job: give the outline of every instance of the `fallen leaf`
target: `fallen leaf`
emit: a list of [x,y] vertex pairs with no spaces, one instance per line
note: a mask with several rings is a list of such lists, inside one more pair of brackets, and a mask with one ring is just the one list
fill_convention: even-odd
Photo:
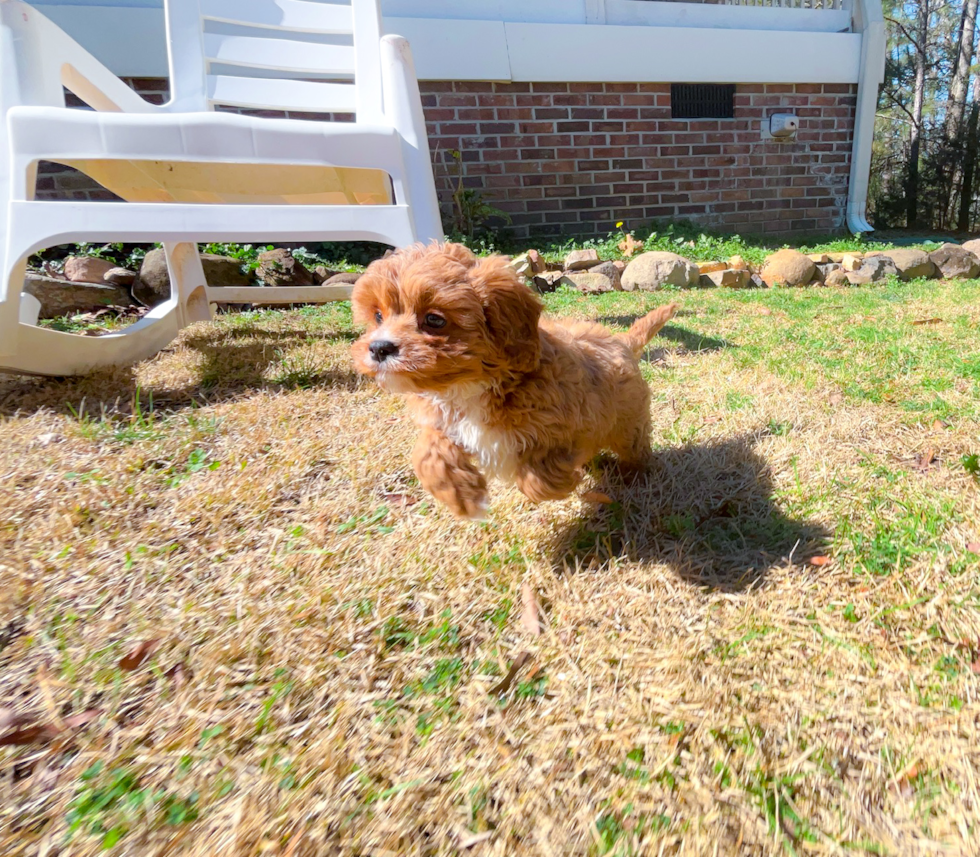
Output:
[[146,641],[139,644],[127,653],[119,662],[118,667],[125,671],[133,671],[143,664],[159,647],[161,641],[157,637]]
[[943,430],[948,427],[949,424],[942,420],[937,418],[934,421],[931,426],[934,431],[938,431]]
[[521,626],[534,637],[540,636],[541,632],[540,622],[537,603],[533,591],[529,585],[525,582],[521,586],[522,601]]
[[183,662],[179,662],[164,673],[165,677],[173,681],[177,688],[181,687],[190,679],[191,675],[190,670]]
[[526,652],[521,652],[515,659],[512,665],[503,679],[496,685],[489,690],[489,695],[499,695],[507,692],[513,683],[516,677],[525,664],[530,658],[530,654]]
[[933,317],[931,318],[921,319],[912,321],[912,325],[918,326],[921,325],[926,325],[940,323],[944,320],[938,317]]
[[809,563],[814,566],[820,567],[828,565],[831,561],[831,557],[824,555],[818,555],[810,558]]
[[98,718],[102,713],[101,709],[89,709],[64,718],[63,722],[67,728],[72,729],[79,728]]
[[633,238],[632,234],[627,234],[624,240],[618,244],[618,248],[624,256],[629,257],[633,255],[639,250],[643,249],[644,243]]
[[395,507],[405,507],[413,505],[419,502],[419,498],[408,494],[400,493],[386,493],[382,495],[382,499],[388,504]]
[[35,724],[12,729],[0,735],[0,746],[4,746],[28,744],[42,739],[49,740],[57,737],[61,730],[56,725],[49,723]]
[[834,406],[841,404],[843,401],[843,395],[840,393],[832,393],[829,398],[829,403]]
[[931,448],[929,448],[916,456],[916,467],[920,470],[928,470],[929,468],[936,460],[935,451]]
[[490,839],[493,835],[494,831],[486,831],[486,832],[470,836],[462,840],[461,841],[459,847],[462,849],[467,849],[475,845]]
[[583,502],[603,504],[605,505],[612,504],[614,501],[605,493],[597,491],[589,491],[582,494],[581,498]]

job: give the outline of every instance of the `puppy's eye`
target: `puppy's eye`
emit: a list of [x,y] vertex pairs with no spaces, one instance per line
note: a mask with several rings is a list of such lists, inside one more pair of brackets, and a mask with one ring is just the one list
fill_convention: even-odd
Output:
[[383,316],[381,312],[380,311],[376,311],[374,317],[375,322],[379,324],[383,323]]
[[446,319],[438,314],[428,313],[424,317],[423,321],[425,326],[434,329],[439,329],[445,327],[446,323]]

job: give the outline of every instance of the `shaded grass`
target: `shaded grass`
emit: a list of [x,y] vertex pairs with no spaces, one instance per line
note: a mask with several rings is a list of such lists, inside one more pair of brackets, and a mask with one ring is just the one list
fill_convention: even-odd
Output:
[[[45,722],[98,712],[54,741],[0,748],[0,850],[5,854],[63,853],[324,854],[970,853],[977,836],[978,598],[978,284],[929,282],[865,288],[682,293],[683,310],[645,355],[658,457],[651,472],[628,484],[608,461],[596,461],[588,485],[614,500],[600,507],[580,499],[535,507],[498,484],[487,525],[459,525],[423,495],[407,462],[414,434],[399,403],[352,375],[348,350],[354,334],[347,305],[231,314],[184,332],[169,350],[136,367],[70,380],[0,381],[0,673],[5,705]],[[551,312],[624,327],[664,296],[624,293],[592,297],[561,291],[545,298]],[[522,628],[523,583],[535,593],[545,632],[533,638]],[[160,644],[136,670],[119,666],[137,642],[156,639]],[[526,652],[510,686],[491,694]]]

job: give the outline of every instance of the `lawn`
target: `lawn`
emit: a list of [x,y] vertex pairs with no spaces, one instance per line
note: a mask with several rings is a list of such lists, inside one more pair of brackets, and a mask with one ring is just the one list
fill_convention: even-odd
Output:
[[[594,464],[585,497],[535,507],[507,486],[495,485],[487,524],[459,524],[422,494],[408,464],[414,433],[401,403],[351,374],[349,305],[231,314],[187,330],[167,351],[138,366],[77,380],[0,380],[0,715],[22,743],[0,748],[0,853],[170,855],[968,854],[980,836],[980,612],[980,338],[980,283],[931,281],[841,290],[692,291],[678,294],[684,309],[648,350],[643,368],[653,391],[655,467],[629,485],[607,461]],[[619,328],[667,295],[625,293],[588,297],[562,290],[545,300],[554,315],[599,319]]]

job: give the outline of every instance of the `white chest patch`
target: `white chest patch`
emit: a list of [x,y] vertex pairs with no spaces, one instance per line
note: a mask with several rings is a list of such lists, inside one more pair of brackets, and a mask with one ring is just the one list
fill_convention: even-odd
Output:
[[518,435],[490,427],[487,423],[480,390],[460,390],[441,395],[429,395],[430,400],[439,407],[442,417],[440,427],[449,438],[474,456],[484,474],[504,481],[512,481],[516,473],[519,453],[524,450],[524,443]]

